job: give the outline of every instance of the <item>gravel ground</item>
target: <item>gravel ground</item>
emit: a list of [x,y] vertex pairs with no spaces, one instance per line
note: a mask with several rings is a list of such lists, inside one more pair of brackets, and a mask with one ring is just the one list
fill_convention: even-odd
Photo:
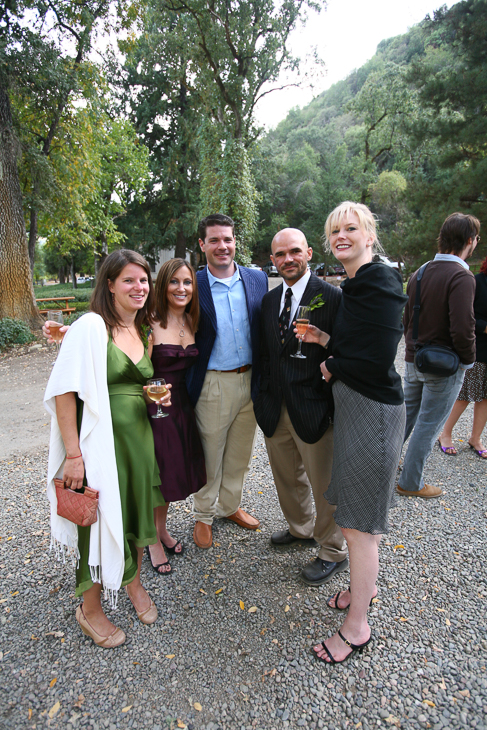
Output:
[[[269,546],[270,532],[286,527],[277,500],[261,434],[244,492],[243,507],[261,519],[261,530],[251,533],[223,520],[214,525],[214,548],[203,552],[194,546],[189,502],[170,506],[169,523],[173,534],[185,540],[186,553],[173,559],[171,577],[157,577],[144,558],[143,580],[159,609],[159,620],[149,628],[139,623],[123,591],[114,620],[128,634],[127,644],[113,651],[103,650],[84,637],[75,621],[74,572],[71,566],[56,563],[49,551],[48,509],[45,494],[47,446],[33,444],[19,452],[14,441],[0,456],[0,687],[0,727],[165,730],[176,728],[235,730],[295,728],[487,728],[486,520],[487,516],[486,464],[465,448],[471,416],[471,405],[457,427],[459,457],[446,457],[436,448],[426,467],[426,480],[445,487],[445,498],[428,501],[401,498],[391,514],[392,530],[382,541],[378,599],[369,612],[375,642],[364,653],[333,669],[314,660],[309,648],[339,627],[344,616],[325,607],[325,597],[348,584],[346,574],[315,590],[299,582],[299,571],[316,551],[301,547],[278,551]],[[20,371],[24,364],[22,355],[15,366]]]

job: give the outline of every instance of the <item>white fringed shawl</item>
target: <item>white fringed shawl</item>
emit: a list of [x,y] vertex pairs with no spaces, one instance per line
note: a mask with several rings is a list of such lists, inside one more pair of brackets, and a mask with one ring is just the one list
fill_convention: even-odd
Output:
[[51,374],[44,397],[44,405],[51,418],[51,429],[47,494],[51,507],[51,544],[64,559],[65,548],[79,558],[77,543],[77,525],[57,515],[57,502],[53,478],[62,476],[66,453],[57,420],[55,396],[71,392],[77,393],[84,404],[80,435],[80,446],[85,468],[88,485],[99,491],[98,521],[90,529],[89,567],[93,582],[102,583],[112,606],[116,606],[117,592],[121,584],[124,568],[124,544],[122,516],[107,379],[107,330],[103,319],[98,314],[88,313],[75,322],[65,335],[60,352]]

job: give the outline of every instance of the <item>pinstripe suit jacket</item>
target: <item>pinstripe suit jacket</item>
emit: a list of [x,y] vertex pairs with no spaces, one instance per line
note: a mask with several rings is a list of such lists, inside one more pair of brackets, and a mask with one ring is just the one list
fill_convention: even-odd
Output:
[[[303,343],[302,350],[307,359],[296,359],[289,356],[297,350],[297,342],[292,326],[282,345],[278,323],[282,291],[282,285],[270,291],[263,299],[261,319],[261,380],[259,393],[254,405],[257,422],[267,437],[272,437],[279,421],[282,403],[284,398],[293,427],[300,438],[307,443],[316,443],[328,428],[333,406],[330,386],[322,378],[319,365],[331,353],[317,344]],[[311,274],[300,304],[308,305],[314,297],[321,294],[325,305],[311,312],[310,323],[332,335],[333,325],[341,298],[341,290]]]
[[[195,406],[201,392],[209,361],[216,337],[217,319],[206,267],[205,269],[197,272],[197,278],[200,308],[200,318],[198,331],[195,336],[196,345],[199,351],[199,358],[187,374],[187,388],[192,405]],[[260,315],[262,299],[268,288],[268,280],[265,272],[238,266],[245,291],[250,328],[252,352],[252,378],[251,383],[252,397],[254,400],[258,392],[259,374]]]

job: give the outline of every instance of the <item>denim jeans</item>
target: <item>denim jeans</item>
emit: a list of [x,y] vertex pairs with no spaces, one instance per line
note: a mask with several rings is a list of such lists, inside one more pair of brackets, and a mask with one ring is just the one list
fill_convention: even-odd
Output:
[[424,486],[423,472],[426,461],[448,417],[460,391],[466,371],[461,368],[453,375],[446,378],[419,372],[412,363],[405,362],[406,369],[403,383],[406,407],[406,425],[405,440],[412,434],[404,460],[399,485],[402,489],[412,491],[420,491]]

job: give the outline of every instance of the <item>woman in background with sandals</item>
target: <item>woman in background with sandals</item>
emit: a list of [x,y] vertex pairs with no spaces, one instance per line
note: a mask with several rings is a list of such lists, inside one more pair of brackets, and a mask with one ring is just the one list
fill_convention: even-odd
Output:
[[146,548],[154,570],[164,576],[172,571],[164,550],[173,555],[181,555],[184,549],[182,543],[167,532],[167,513],[170,502],[182,501],[206,484],[206,473],[203,449],[197,428],[194,412],[190,402],[185,383],[186,372],[194,363],[198,355],[194,337],[199,322],[199,304],[196,277],[193,269],[184,259],[174,258],[164,263],[158,273],[155,288],[155,309],[152,320],[152,352],[151,357],[154,368],[154,377],[162,377],[172,385],[172,406],[169,418],[154,418],[155,405],[148,406],[149,418],[153,430],[155,451],[161,479],[160,489],[166,504],[155,509],[154,518],[159,539],[157,543]]

